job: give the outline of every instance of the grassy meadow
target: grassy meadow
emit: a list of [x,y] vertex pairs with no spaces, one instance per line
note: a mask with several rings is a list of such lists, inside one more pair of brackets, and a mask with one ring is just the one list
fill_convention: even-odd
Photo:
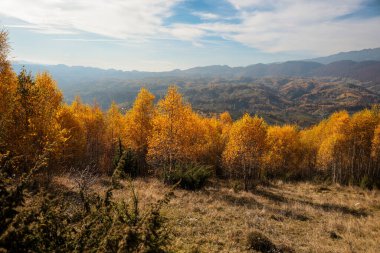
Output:
[[[248,234],[253,231],[258,231],[268,237],[272,243],[280,248],[286,246],[284,250],[275,252],[363,252],[373,253],[380,252],[380,194],[378,190],[364,190],[360,188],[335,185],[327,185],[311,183],[284,183],[278,180],[267,186],[260,186],[249,192],[239,190],[223,181],[212,181],[204,189],[197,191],[189,191],[175,188],[171,201],[161,210],[162,214],[167,220],[171,236],[171,243],[169,247],[173,252],[256,252],[249,249]],[[143,209],[160,199],[165,193],[170,191],[171,187],[156,179],[137,179],[132,182],[138,196],[139,203]],[[75,180],[69,177],[63,176],[55,178],[55,183],[62,189],[76,192],[76,185]],[[131,185],[130,181],[122,181],[124,188],[114,191],[114,198],[128,200]],[[110,183],[109,179],[103,178],[97,180],[90,188],[99,193],[104,192]]]

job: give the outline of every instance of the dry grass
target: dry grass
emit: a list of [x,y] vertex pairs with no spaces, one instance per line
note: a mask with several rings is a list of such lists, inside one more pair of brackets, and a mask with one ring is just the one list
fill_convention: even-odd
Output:
[[[178,252],[248,252],[246,238],[250,231],[260,231],[277,245],[286,245],[298,252],[362,252],[375,253],[380,252],[380,196],[379,191],[369,191],[358,188],[334,186],[325,186],[306,183],[299,183],[285,184],[278,182],[269,187],[258,187],[254,192],[236,192],[224,183],[216,182],[202,190],[194,192],[177,189],[174,192],[174,197],[168,206],[163,209],[163,213],[167,218],[173,233],[172,242],[173,251]],[[141,204],[146,206],[162,197],[171,188],[154,179],[138,179],[133,182]],[[129,192],[125,189],[115,191],[115,198],[124,199],[129,197]],[[106,190],[107,179],[94,185],[95,190],[99,192]],[[72,182],[66,178],[58,178],[59,183],[73,187]],[[130,184],[123,182],[126,189]]]

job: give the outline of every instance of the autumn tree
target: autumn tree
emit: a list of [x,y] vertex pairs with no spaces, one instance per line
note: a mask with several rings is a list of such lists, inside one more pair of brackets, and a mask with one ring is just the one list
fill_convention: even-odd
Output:
[[7,32],[3,31],[0,31],[0,150],[9,150],[9,146],[12,141],[16,136],[12,133],[14,133],[14,126],[15,124],[14,119],[16,108],[18,107],[17,102],[17,78],[16,74],[12,71],[10,63],[7,57],[9,52],[9,46],[7,38]]
[[294,176],[298,175],[299,171],[299,164],[302,159],[301,154],[301,150],[299,134],[296,126],[290,125],[283,126],[272,126],[268,128],[266,142],[266,146],[264,158],[264,162],[266,169],[266,173],[271,176],[286,176],[284,177]]
[[226,145],[228,138],[229,131],[232,125],[233,121],[229,113],[228,112],[224,112],[219,115],[208,118],[203,118],[201,124],[206,127],[206,132],[205,137],[207,141],[206,147],[204,151],[205,155],[203,163],[207,164],[212,165],[214,173],[218,177],[224,177],[225,173],[223,170],[223,162],[222,155]]
[[205,131],[206,144],[204,152],[203,163],[208,164],[213,166],[213,170],[216,176],[223,176],[222,167],[222,155],[225,145],[225,139],[223,135],[223,123],[216,117],[211,118],[204,118],[201,123],[205,127]]
[[49,153],[50,164],[58,160],[60,153],[60,148],[65,141],[56,118],[56,114],[62,104],[62,95],[55,82],[49,74],[45,73],[37,74],[35,78],[24,70],[18,75],[17,86],[14,94],[14,99],[10,105],[12,109],[11,114],[8,119],[10,124],[6,131],[8,139],[5,143],[6,149],[10,151],[15,155],[23,157],[23,165],[18,166],[21,168],[28,168],[27,163],[32,162],[42,153]]
[[136,156],[139,173],[143,172],[144,169],[146,169],[146,157],[148,150],[148,141],[152,134],[153,122],[152,122],[154,115],[155,111],[154,106],[154,96],[146,88],[142,88],[139,93],[137,97],[131,110],[126,114],[125,135],[125,145],[130,148],[135,152]]
[[[57,121],[56,115],[62,105],[63,96],[56,83],[50,75],[46,72],[41,74],[36,74],[34,89],[35,87],[33,102],[34,109],[33,116],[29,120],[29,126],[35,134],[35,144],[39,141],[46,143],[50,144],[50,149],[54,149],[54,153],[60,154],[60,150],[61,146],[65,140],[62,136],[62,133]],[[44,144],[42,143],[40,147],[42,149]]]
[[181,96],[175,87],[170,87],[165,98],[159,101],[157,108],[157,113],[153,119],[152,124],[152,134],[148,141],[148,159],[151,165],[159,166],[163,168],[165,174],[171,171],[176,161],[180,156],[180,143],[179,141],[182,128],[181,124],[183,124],[186,117],[190,112],[190,106],[184,103]]
[[371,155],[373,162],[373,169],[370,174],[369,177],[374,178],[377,185],[378,186],[380,186],[380,125],[379,123],[374,132],[374,135],[371,146]]
[[219,116],[219,118],[223,125],[232,125],[233,121],[231,115],[230,116],[229,112],[226,111],[226,112],[221,113]]
[[224,164],[230,169],[231,176],[238,178],[242,177],[244,181],[244,188],[247,190],[251,185],[253,179],[258,179],[263,175],[262,168],[262,160],[265,149],[265,143],[267,132],[267,126],[263,119],[256,116],[252,117],[247,114],[245,114],[242,118],[234,123],[230,129],[229,136],[223,155]]
[[191,162],[198,162],[204,152],[207,145],[206,132],[206,128],[202,123],[202,118],[193,112],[189,104],[185,103],[175,87],[170,87],[167,94],[164,99],[158,102],[156,114],[152,122],[152,134],[148,142],[148,159],[151,165],[161,167],[165,176],[171,172],[175,165]]
[[122,140],[125,136],[126,121],[124,115],[121,113],[119,108],[115,102],[112,102],[110,107],[108,111],[106,112],[105,117],[105,131],[104,135],[105,135],[104,141],[105,141],[104,145],[105,151],[104,163],[109,165],[113,164],[113,166],[107,166],[107,173],[111,173],[116,165],[121,156],[123,151],[122,144]]
[[21,72],[18,76],[14,73],[7,58],[9,51],[9,47],[7,41],[7,33],[2,31],[0,34],[0,145],[1,151],[8,151],[14,156],[20,157],[23,162],[18,167],[22,169],[29,168],[28,163],[33,163],[37,157],[43,153],[49,156],[51,163],[59,158],[60,147],[65,140],[57,123],[56,114],[62,104],[62,95],[55,82],[49,74],[45,73],[38,74],[34,77],[24,69]]
[[317,159],[317,163],[319,168],[324,171],[331,176],[333,182],[337,182],[341,180],[345,175],[345,171],[341,170],[347,163],[347,136],[349,129],[350,118],[349,114],[345,111],[341,111],[333,114],[326,122],[322,134],[323,134],[323,138],[318,149]]
[[318,124],[310,127],[306,129],[300,130],[299,137],[302,160],[301,160],[299,165],[300,173],[302,178],[311,178],[317,174],[319,170],[318,164],[318,152],[321,144],[324,138],[325,130],[326,120],[323,120]]
[[366,109],[356,113],[352,117],[350,123],[350,131],[347,136],[349,140],[348,143],[348,156],[352,159],[350,159],[348,180],[350,183],[357,184],[359,183],[364,185],[369,184],[373,184],[370,182],[374,179],[370,176],[373,174],[372,170],[374,169],[372,165],[371,154],[372,145],[374,137],[375,130],[380,121],[380,115],[375,108],[371,110]]
[[107,132],[109,140],[110,143],[115,144],[119,141],[118,140],[122,138],[125,133],[125,127],[126,123],[124,117],[125,116],[121,113],[119,108],[115,102],[112,102],[110,107],[105,116],[105,123],[107,128]]
[[318,167],[326,171],[331,177],[332,181],[345,184],[367,184],[367,181],[372,181],[370,176],[373,172],[374,165],[371,156],[371,152],[375,129],[379,121],[379,113],[375,110],[370,110],[366,109],[356,113],[351,118],[348,113],[344,111],[333,114],[327,121],[323,123],[323,129],[320,135],[322,139],[319,146],[318,152],[317,163]]
[[61,160],[64,167],[73,167],[77,168],[80,167],[86,152],[86,134],[84,124],[80,117],[74,112],[73,107],[68,105],[63,105],[57,113],[57,117],[58,123],[61,127],[63,136],[67,139],[62,147],[62,155]]
[[79,97],[76,97],[71,106],[71,110],[72,110],[77,120],[83,124],[84,131],[85,147],[84,156],[82,159],[83,166],[90,164],[97,168],[98,171],[106,172],[109,171],[111,165],[109,163],[105,156],[106,144],[106,126],[104,113],[96,102],[91,106],[83,103]]

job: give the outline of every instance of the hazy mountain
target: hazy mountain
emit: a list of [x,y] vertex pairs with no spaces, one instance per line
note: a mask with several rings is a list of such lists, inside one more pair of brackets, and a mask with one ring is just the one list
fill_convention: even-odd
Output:
[[324,64],[327,64],[338,61],[348,60],[360,62],[361,61],[380,61],[380,48],[376,48],[372,49],[364,49],[359,51],[341,52],[340,53],[324,57],[315,58],[307,60],[308,61],[312,61]]
[[264,78],[252,80],[224,80],[212,81],[205,85],[197,85],[180,87],[185,96],[191,103],[195,109],[207,113],[229,111],[234,118],[238,118],[245,112],[262,116],[269,122],[273,124],[278,123],[296,123],[302,126],[306,126],[317,122],[335,111],[344,109],[350,112],[354,112],[369,106],[375,103],[380,103],[380,94],[370,90],[364,86],[362,82],[345,78]]
[[[380,61],[361,61],[343,60],[326,64],[310,61],[293,61],[269,64],[256,64],[243,67],[233,67],[218,65],[192,68],[185,70],[177,70],[162,72],[123,71],[111,69],[107,70],[88,67],[57,65],[13,64],[15,71],[19,72],[23,66],[34,73],[45,71],[50,72],[64,93],[65,98],[69,103],[76,95],[80,95],[85,102],[92,103],[95,98],[105,110],[113,100],[126,108],[130,107],[141,87],[145,86],[155,94],[157,99],[163,97],[169,85],[176,84],[184,94],[185,98],[190,101],[195,109],[204,113],[222,112],[228,109],[235,118],[240,117],[245,111],[253,114],[257,113],[272,123],[297,123],[304,126],[316,122],[330,113],[337,110],[346,109],[353,112],[369,106],[374,103],[380,103]],[[355,55],[355,53],[344,53],[344,55]]]
[[43,71],[49,71],[61,86],[74,86],[78,83],[112,79],[127,80],[131,80],[147,78],[166,78],[170,77],[185,78],[251,78],[274,77],[314,76],[325,76],[348,77],[355,79],[366,81],[374,81],[378,82],[380,79],[380,69],[379,67],[380,61],[366,61],[362,62],[346,61],[335,62],[325,65],[316,62],[298,61],[289,61],[284,63],[262,64],[256,64],[245,67],[231,67],[218,65],[192,68],[185,70],[176,70],[164,72],[121,71],[112,69],[106,70],[97,68],[76,66],[71,67],[63,65],[13,64],[15,71],[19,72],[23,66],[29,71],[35,73]]
[[160,77],[205,78],[255,78],[279,76],[310,76],[314,75],[321,76],[349,76],[355,79],[378,82],[379,78],[378,63],[373,61],[380,61],[380,47],[373,49],[364,49],[359,51],[343,52],[329,56],[300,61],[290,61],[281,63],[263,64],[256,64],[243,67],[230,67],[226,65],[217,65],[200,67],[196,67],[184,70],[176,70],[161,72],[125,71],[110,69],[107,70],[98,68],[77,66],[70,67],[62,64],[56,65],[48,65],[32,64],[24,62],[15,62],[13,65],[16,72],[19,72],[23,66],[34,73],[47,70],[51,73],[61,86],[75,86],[79,83],[101,80],[110,79],[131,80],[136,79]]
[[303,76],[307,76],[314,70],[324,66],[321,64],[313,62],[293,61],[284,62],[284,63],[262,64],[257,64],[248,66],[238,71],[237,76],[242,77],[260,78],[263,77],[282,77]]
[[44,65],[36,64],[14,63],[13,66],[14,70],[18,73],[24,66],[27,71],[31,71],[33,74],[44,71],[48,71],[54,78],[58,83],[63,90],[65,86],[66,87],[74,87],[81,83],[83,83],[102,80],[117,79],[131,79],[145,77],[145,72],[133,71],[125,71],[110,69],[107,70],[98,68],[78,66],[69,66],[61,64],[57,65]]

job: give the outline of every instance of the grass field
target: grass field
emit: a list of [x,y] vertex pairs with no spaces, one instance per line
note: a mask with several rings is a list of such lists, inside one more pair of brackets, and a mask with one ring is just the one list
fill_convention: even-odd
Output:
[[[247,246],[247,235],[253,231],[258,231],[266,236],[277,246],[286,246],[292,250],[283,252],[361,252],[376,253],[380,252],[380,192],[376,190],[369,191],[358,188],[348,187],[319,185],[310,183],[289,183],[275,182],[270,186],[260,186],[252,192],[236,191],[224,182],[215,181],[203,190],[193,192],[179,189],[174,190],[174,195],[171,201],[162,211],[167,220],[172,233],[172,240],[171,249],[175,252],[250,252]],[[154,179],[140,179],[132,181],[139,197],[139,201],[143,208],[161,198],[171,188]],[[127,199],[130,195],[128,189],[130,184],[126,181],[122,181],[126,188],[114,191],[114,198],[119,199]],[[56,182],[70,189],[75,189],[75,183],[67,177],[58,177]],[[102,179],[92,186],[97,192],[105,191],[109,183],[106,179]]]

